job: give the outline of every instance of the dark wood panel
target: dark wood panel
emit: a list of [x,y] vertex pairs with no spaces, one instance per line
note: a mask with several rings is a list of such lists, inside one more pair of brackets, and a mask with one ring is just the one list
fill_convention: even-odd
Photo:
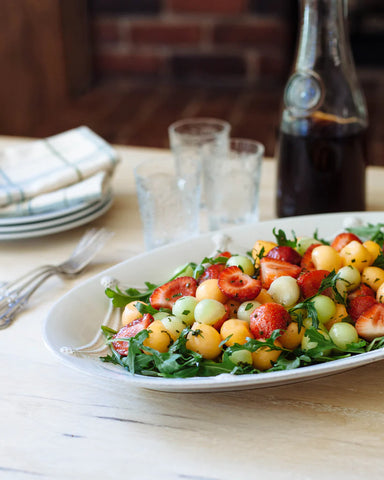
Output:
[[[86,4],[86,0],[67,0],[63,2],[59,0],[1,0],[0,29],[0,134],[26,134],[36,124],[41,122],[49,115],[60,111],[68,100],[76,82],[82,78],[84,88],[84,66],[79,69],[81,52],[84,52],[84,32],[83,25],[77,28],[78,24],[84,21],[84,16],[80,16],[81,4]],[[70,15],[77,11],[70,23],[66,20],[71,9]],[[75,49],[75,43],[82,38],[83,42]],[[72,68],[70,63],[75,60],[76,65]],[[64,34],[66,28],[70,29]]]

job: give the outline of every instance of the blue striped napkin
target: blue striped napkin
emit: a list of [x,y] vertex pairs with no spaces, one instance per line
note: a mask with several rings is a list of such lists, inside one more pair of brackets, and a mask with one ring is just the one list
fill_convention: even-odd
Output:
[[[15,146],[9,147],[0,152],[0,207],[7,207],[4,211],[4,215],[12,215],[12,205],[15,209],[15,214],[25,213],[34,213],[32,204],[36,204],[39,212],[43,209],[52,208],[58,209],[67,206],[70,198],[74,201],[87,201],[88,188],[84,188],[84,181],[96,175],[100,172],[104,172],[103,177],[98,176],[98,182],[101,194],[105,189],[105,183],[112,174],[119,160],[116,152],[109,144],[87,127],[83,126],[42,140],[38,140]],[[78,184],[77,193],[59,191]],[[49,197],[48,192],[57,192]],[[36,199],[32,203],[30,199]],[[84,192],[83,199],[81,193]]]

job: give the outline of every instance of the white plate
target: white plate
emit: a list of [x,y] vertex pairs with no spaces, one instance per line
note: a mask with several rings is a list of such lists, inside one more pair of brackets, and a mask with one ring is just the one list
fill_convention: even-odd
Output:
[[[161,391],[187,392],[236,390],[274,386],[303,381],[337,373],[384,359],[384,349],[378,350],[331,362],[292,370],[237,376],[227,374],[214,377],[179,379],[154,378],[130,374],[121,367],[101,362],[98,358],[74,356],[61,352],[62,347],[71,346],[76,348],[91,341],[99,329],[108,309],[109,301],[104,294],[101,279],[106,275],[119,279],[123,284],[139,285],[147,281],[158,283],[166,281],[171,275],[175,268],[189,261],[199,262],[205,256],[211,254],[213,249],[212,234],[206,234],[191,240],[159,248],[123,262],[95,276],[69,292],[56,303],[49,313],[44,326],[44,340],[49,349],[66,364],[86,373],[104,378],[105,381],[115,381]],[[332,236],[341,230],[346,219],[353,217],[372,223],[384,222],[384,212],[370,212],[368,213],[330,214],[280,219],[224,230],[233,239],[229,249],[238,252],[251,249],[257,239],[275,240],[271,232],[274,227],[281,228],[289,234],[293,229],[297,236],[310,235],[317,229],[320,237]]]
[[29,232],[35,230],[40,230],[61,225],[65,223],[69,223],[92,214],[97,211],[111,200],[111,193],[109,193],[100,200],[90,204],[85,208],[66,215],[31,223],[15,225],[0,226],[0,235],[7,234],[14,234],[20,232]]
[[72,229],[90,222],[104,214],[111,207],[113,200],[112,196],[110,195],[101,202],[98,202],[90,207],[74,214],[61,218],[44,222],[40,222],[29,226],[30,228],[0,228],[0,240],[8,240],[25,239],[53,234]]
[[[0,217],[0,228],[11,228],[17,225],[24,225],[28,226],[28,224],[42,222],[47,221],[53,219],[61,218],[67,215],[75,213],[87,208],[97,202],[93,202],[91,203],[87,202],[85,203],[80,203],[76,205],[58,210],[55,210],[39,214],[28,215],[15,217]],[[99,203],[105,200],[104,199],[100,199]]]

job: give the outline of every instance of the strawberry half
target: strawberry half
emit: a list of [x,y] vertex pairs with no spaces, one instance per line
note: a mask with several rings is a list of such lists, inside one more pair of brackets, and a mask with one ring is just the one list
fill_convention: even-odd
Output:
[[347,232],[343,232],[343,233],[337,235],[332,242],[331,245],[337,252],[340,252],[346,245],[352,241],[357,241],[360,243],[362,243],[358,236],[352,233]]
[[376,297],[376,294],[374,290],[368,286],[364,284],[360,284],[360,286],[359,287],[348,294],[348,300],[350,301],[355,298],[357,297],[364,296],[369,296]]
[[377,303],[364,312],[356,321],[355,327],[359,336],[368,341],[370,341],[378,337],[384,336],[384,304]]
[[352,320],[356,322],[358,319],[364,312],[377,303],[376,299],[373,297],[368,295],[366,296],[360,296],[353,299],[349,302],[348,313]]
[[[152,323],[153,319],[152,315],[148,314],[144,314],[143,317],[134,320],[125,326],[120,329],[113,337],[114,339],[123,338],[130,338],[135,336],[136,334],[145,329]],[[128,348],[129,344],[128,341],[113,341],[113,346],[118,353],[123,356],[127,356],[128,352]]]
[[323,245],[320,243],[315,243],[311,245],[307,248],[307,249],[302,257],[300,264],[301,268],[307,270],[315,270],[315,268],[314,264],[312,260],[312,253],[313,249],[317,247]]
[[301,271],[301,267],[292,264],[284,261],[272,258],[264,257],[260,261],[260,277],[263,288],[268,289],[272,283],[275,279],[281,276],[290,276],[294,278],[298,277]]
[[250,320],[250,330],[256,339],[265,339],[269,338],[274,330],[278,329],[285,330],[290,322],[290,316],[286,309],[282,305],[275,303],[266,303],[255,309],[251,315]]
[[[324,279],[328,276],[330,272],[326,270],[314,270],[301,273],[297,280],[301,293],[304,298],[308,298],[312,296],[317,294],[321,284]],[[327,289],[322,293],[330,296],[331,292]]]
[[151,295],[149,300],[152,307],[156,309],[164,308],[171,309],[178,298],[185,296],[195,296],[197,287],[197,281],[193,277],[185,276],[183,277],[179,277],[156,288]]
[[220,273],[226,268],[224,264],[212,264],[205,268],[204,272],[202,274],[198,279],[198,284],[199,284],[206,280],[211,279],[218,279]]
[[271,249],[266,256],[269,258],[274,258],[280,260],[297,265],[299,265],[301,261],[301,255],[295,250],[291,247],[287,246],[278,246]]
[[213,257],[215,258],[224,257],[229,258],[233,255],[228,251],[220,251]]
[[241,301],[252,300],[261,292],[261,282],[244,273],[238,266],[231,266],[224,269],[220,274],[218,280],[218,285],[221,291],[230,299]]

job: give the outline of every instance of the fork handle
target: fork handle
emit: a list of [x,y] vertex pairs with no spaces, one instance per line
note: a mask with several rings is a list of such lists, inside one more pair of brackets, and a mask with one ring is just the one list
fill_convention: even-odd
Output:
[[0,316],[0,329],[5,328],[10,325],[16,316],[17,313],[25,306],[32,295],[45,281],[57,272],[53,269],[45,273],[45,275],[37,277],[30,287],[25,293],[9,303],[7,308]]

